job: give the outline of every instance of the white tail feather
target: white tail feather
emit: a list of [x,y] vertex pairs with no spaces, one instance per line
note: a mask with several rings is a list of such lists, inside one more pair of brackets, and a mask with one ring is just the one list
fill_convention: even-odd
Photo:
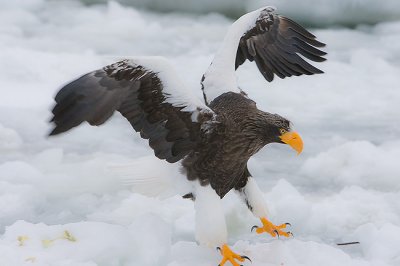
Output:
[[145,156],[147,157],[138,158],[129,163],[121,164],[113,164],[108,166],[111,174],[115,176],[123,186],[129,187],[133,192],[152,197],[157,197],[164,198],[179,194],[183,195],[191,191],[190,190],[186,177],[181,174],[179,170],[179,165],[175,164],[170,164],[153,157],[154,156]]

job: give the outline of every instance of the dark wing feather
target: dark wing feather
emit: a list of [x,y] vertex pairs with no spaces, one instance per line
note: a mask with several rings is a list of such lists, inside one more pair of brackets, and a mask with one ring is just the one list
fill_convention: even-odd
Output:
[[272,8],[267,8],[262,11],[254,26],[241,37],[236,57],[235,65],[236,69],[247,60],[251,61],[255,61],[258,68],[267,81],[273,81],[274,74],[281,78],[303,75],[310,75],[320,73],[324,72],[313,66],[301,57],[304,57],[312,61],[319,62],[326,60],[323,56],[327,53],[318,49],[326,45],[316,40],[316,37],[291,19],[275,14]]
[[[87,74],[68,84],[61,89],[55,97],[56,105],[52,111],[54,116],[51,121],[55,123],[55,127],[49,135],[55,135],[66,131],[86,121],[92,125],[100,125],[110,118],[117,109],[131,124],[135,131],[139,132],[142,138],[149,139],[149,144],[158,158],[165,159],[169,162],[176,162],[188,154],[196,145],[200,128],[200,122],[192,121],[193,111],[184,111],[185,106],[179,105],[178,107],[168,101],[163,82],[156,73],[142,66],[134,64],[128,60],[125,60]],[[201,109],[200,105],[197,111]]]

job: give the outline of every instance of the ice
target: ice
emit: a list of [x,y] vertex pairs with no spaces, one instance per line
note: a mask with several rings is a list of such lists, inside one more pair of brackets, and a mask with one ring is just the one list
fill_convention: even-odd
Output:
[[393,265],[400,263],[399,257],[396,251],[390,248],[392,247],[400,245],[400,231],[398,227],[390,223],[386,223],[381,226],[377,227],[370,223],[359,227],[354,234],[359,237],[360,241],[370,243],[370,245],[361,245],[362,249],[363,255],[367,258],[372,261],[389,260],[393,260]]
[[8,150],[12,151],[22,146],[22,141],[19,135],[15,130],[8,128],[3,127],[0,123],[0,149],[5,151]]
[[[334,1],[328,0],[305,0],[301,1],[291,0],[249,0],[245,1],[235,0],[221,0],[217,1],[209,0],[204,0],[200,1],[194,0],[118,0],[118,2],[126,5],[149,9],[155,11],[203,13],[216,12],[222,13],[232,17],[238,17],[246,11],[251,11],[267,5],[271,5],[279,7],[280,12],[284,13],[302,22],[315,25],[323,26],[334,24],[356,25],[360,23],[375,23],[390,20],[395,20],[400,18],[400,3],[396,0],[375,1],[373,0],[338,0]],[[107,0],[81,0],[82,2],[92,4],[101,3],[105,3]]]
[[[121,115],[115,114],[111,120],[101,127],[81,126],[57,137],[49,138],[51,110],[55,93],[70,80],[127,56],[157,55],[166,57],[197,96],[201,99],[200,78],[210,63],[232,21],[222,15],[160,14],[123,6],[115,2],[85,6],[77,1],[0,1],[0,265],[64,265],[83,266],[106,265],[217,265],[221,256],[216,250],[198,246],[195,240],[195,218],[193,202],[179,197],[188,189],[176,181],[185,179],[179,172],[179,166],[157,161],[146,141],[141,139]],[[249,162],[249,169],[263,192],[274,223],[291,222],[294,239],[272,239],[266,235],[255,235],[250,232],[251,226],[259,224],[235,193],[228,193],[222,202],[227,222],[229,244],[239,253],[249,256],[253,261],[252,265],[329,265],[396,266],[400,264],[400,170],[399,165],[400,103],[400,21],[384,21],[374,26],[360,25],[350,28],[309,29],[327,44],[328,61],[318,66],[327,73],[310,77],[297,77],[266,83],[254,64],[246,63],[237,71],[240,87],[256,100],[259,108],[288,117],[305,142],[304,152],[298,157],[288,146],[275,144],[262,150]],[[366,9],[375,10],[380,20],[393,19],[390,14],[398,11],[398,1],[372,2],[366,1],[361,13],[351,19],[361,22],[373,22],[374,16],[359,17]],[[356,9],[344,10],[347,5],[359,6],[360,1],[338,2],[335,7],[332,0],[328,18],[340,10],[347,14]],[[304,1],[299,4],[313,7],[312,23],[319,26],[317,14],[325,5]],[[276,5],[281,14],[288,15],[289,1],[271,2],[265,4]],[[298,8],[298,17],[307,16],[309,8]],[[359,241],[357,245],[339,246],[335,243]],[[138,182],[149,177],[154,181],[151,186]],[[63,237],[66,231],[76,238],[75,242]],[[21,247],[18,237],[29,237]],[[180,188],[180,195],[173,193],[176,185]],[[43,240],[53,240],[50,245],[43,245]],[[166,192],[154,198],[159,191]]]
[[[365,0],[361,1],[355,0],[339,0],[335,1],[325,0],[305,0],[301,1],[287,0],[267,0],[268,4],[278,6],[280,10],[289,16],[308,24],[317,25],[329,25],[333,24],[356,25],[362,23],[370,24],[390,20],[398,20],[400,15],[400,3],[395,0],[385,0],[384,2],[371,0]],[[255,0],[248,3],[247,8],[254,9],[261,5],[265,5],[265,0]]]
[[[365,188],[376,189],[390,191],[398,191],[400,188],[400,184],[398,179],[400,171],[400,166],[397,161],[400,156],[400,143],[397,141],[389,142],[385,142],[380,145],[376,145],[367,141],[351,141],[332,148],[319,154],[315,157],[307,160],[302,167],[302,173],[308,177],[316,184],[327,186],[340,187],[354,185],[359,185]],[[323,182],[319,177],[316,181],[313,178],[317,172],[328,178]]]

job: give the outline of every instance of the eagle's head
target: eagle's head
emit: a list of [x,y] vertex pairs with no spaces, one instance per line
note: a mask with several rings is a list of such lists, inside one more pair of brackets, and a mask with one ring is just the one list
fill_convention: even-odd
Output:
[[291,147],[299,154],[302,152],[303,146],[303,142],[299,134],[292,130],[292,123],[287,119],[281,116],[276,114],[264,113],[263,117],[264,117],[263,121],[264,127],[263,137],[267,143],[280,143],[289,145]]

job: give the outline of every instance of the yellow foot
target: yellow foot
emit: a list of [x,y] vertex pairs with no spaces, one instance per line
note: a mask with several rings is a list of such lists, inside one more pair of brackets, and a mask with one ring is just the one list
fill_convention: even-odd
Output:
[[287,223],[279,225],[275,225],[265,218],[262,218],[260,219],[263,225],[262,227],[254,226],[252,227],[251,231],[256,228],[256,233],[258,234],[265,233],[263,232],[269,233],[272,237],[281,236],[289,237],[294,235],[290,232],[286,232],[281,229],[283,229],[287,227],[287,226],[291,224]]
[[234,266],[240,266],[240,264],[235,260],[242,262],[246,259],[248,259],[251,263],[251,260],[246,256],[241,256],[233,252],[228,246],[228,245],[225,244],[221,247],[223,248],[217,248],[221,253],[221,254],[223,257],[219,265],[219,266],[223,266],[228,260]]

